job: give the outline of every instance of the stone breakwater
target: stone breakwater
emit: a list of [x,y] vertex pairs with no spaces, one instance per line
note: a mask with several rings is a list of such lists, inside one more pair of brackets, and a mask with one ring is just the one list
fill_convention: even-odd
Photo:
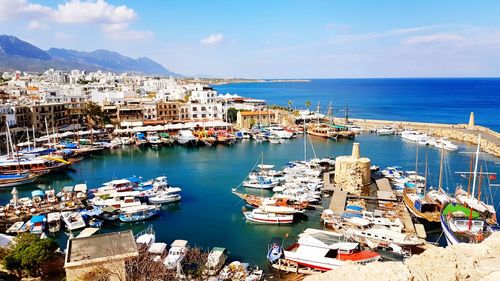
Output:
[[[430,123],[414,122],[398,121],[382,120],[360,119],[349,119],[353,124],[361,126],[368,129],[375,129],[384,126],[391,126],[401,130],[404,129],[408,129],[417,130],[438,137],[446,137],[452,140],[477,144],[477,137],[480,133],[482,137],[481,144],[481,149],[485,152],[500,158],[500,133],[494,131],[488,128],[480,126],[475,126],[471,127],[466,124],[450,124]],[[345,123],[345,119],[338,118],[334,120],[338,124]]]
[[466,280],[470,281],[479,280],[500,280],[500,233],[495,233],[480,244],[461,244],[450,246],[446,248],[437,247],[433,246],[422,254],[413,256],[404,262],[377,262],[364,265],[349,264],[334,270],[321,274],[312,275],[305,278],[304,281],[320,281],[335,280],[342,281],[371,280],[375,278],[379,278],[385,280],[401,281],[406,280],[434,280],[447,281]]

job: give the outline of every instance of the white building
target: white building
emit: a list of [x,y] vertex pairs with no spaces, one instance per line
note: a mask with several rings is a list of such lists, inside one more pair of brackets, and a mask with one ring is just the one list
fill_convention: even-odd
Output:
[[225,112],[222,101],[217,98],[217,92],[212,88],[198,84],[191,92],[189,107],[189,118],[194,121],[213,120],[223,120]]

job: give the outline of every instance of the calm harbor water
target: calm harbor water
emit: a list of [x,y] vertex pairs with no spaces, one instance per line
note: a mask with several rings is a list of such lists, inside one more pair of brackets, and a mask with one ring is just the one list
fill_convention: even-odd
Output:
[[[290,243],[304,229],[310,227],[321,227],[319,220],[320,211],[311,211],[307,219],[290,226],[257,225],[246,223],[241,211],[244,204],[231,193],[231,188],[238,186],[263,152],[266,163],[275,164],[279,168],[288,161],[303,159],[303,138],[299,137],[281,144],[257,143],[250,141],[240,142],[232,146],[223,146],[192,148],[178,146],[155,149],[151,148],[139,148],[132,146],[117,150],[96,155],[74,164],[74,171],[61,174],[45,176],[37,186],[28,186],[19,188],[21,195],[29,196],[30,192],[38,187],[45,188],[51,187],[57,190],[64,186],[86,182],[89,188],[99,187],[101,183],[117,178],[122,178],[134,175],[141,176],[146,180],[161,175],[166,175],[173,186],[182,187],[182,201],[179,205],[162,208],[159,216],[149,221],[129,224],[119,223],[104,228],[103,232],[131,229],[136,233],[153,223],[157,236],[157,240],[170,244],[174,239],[186,239],[193,245],[208,249],[214,246],[220,246],[228,248],[231,254],[231,258],[264,266],[268,240],[272,237],[290,235],[286,243]],[[372,163],[382,167],[396,165],[413,170],[415,166],[415,144],[404,141],[398,136],[385,136],[381,137],[371,134],[362,134],[355,140],[361,143],[361,155],[371,158]],[[444,185],[452,190],[458,182],[466,185],[466,181],[453,171],[467,171],[469,167],[469,159],[467,154],[456,152],[446,152],[446,159]],[[350,154],[353,140],[334,141],[312,138],[314,150],[318,157],[343,155]],[[436,186],[439,166],[439,151],[435,148],[427,148],[431,184]],[[11,197],[10,190],[2,189],[0,193],[0,205],[6,204]],[[492,162],[486,162],[488,171],[500,172],[500,167]],[[420,170],[424,169],[424,158],[425,147],[420,146]],[[65,249],[66,234],[62,233],[56,238]],[[472,151],[474,147],[461,144],[461,151]],[[495,206],[499,207],[500,195],[495,194]],[[311,146],[307,146],[311,158]]]
[[230,93],[248,97],[267,100],[269,104],[288,106],[287,102],[291,99],[293,103],[292,107],[305,108],[305,101],[309,100],[312,104],[311,109],[315,111],[319,100],[322,113],[326,113],[328,104],[332,102],[336,116],[345,116],[344,109],[347,104],[349,108],[349,116],[358,118],[447,123],[455,124],[460,123],[467,123],[470,112],[475,112],[476,123],[500,132],[500,78],[413,78],[411,79],[333,79],[311,80],[311,82],[273,83],[240,83],[214,86],[220,94]]

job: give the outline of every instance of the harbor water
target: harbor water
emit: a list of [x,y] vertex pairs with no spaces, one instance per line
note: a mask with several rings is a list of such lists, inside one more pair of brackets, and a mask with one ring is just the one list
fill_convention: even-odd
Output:
[[[236,196],[231,193],[231,189],[237,187],[263,154],[265,164],[275,164],[278,169],[289,161],[304,159],[303,136],[281,144],[259,143],[251,141],[241,141],[231,146],[218,145],[213,147],[192,148],[179,146],[156,148],[141,148],[132,146],[91,156],[73,165],[73,170],[63,173],[43,176],[37,184],[19,187],[20,197],[29,196],[31,191],[38,188],[44,189],[53,188],[59,191],[63,186],[85,183],[91,188],[99,187],[103,182],[135,175],[147,180],[162,175],[167,175],[170,185],[182,187],[182,201],[179,205],[163,206],[157,217],[147,221],[129,224],[125,223],[108,224],[103,227],[103,232],[131,229],[136,233],[152,224],[156,232],[156,240],[170,243],[176,239],[186,239],[193,245],[207,249],[216,246],[227,247],[230,252],[232,260],[239,260],[262,266],[266,264],[267,243],[273,236],[284,237],[288,234],[285,244],[289,244],[305,229],[309,227],[321,228],[319,217],[321,210],[309,211],[307,217],[290,226],[257,225],[245,222],[242,210],[244,203]],[[361,155],[370,158],[373,164],[383,167],[396,165],[408,170],[415,170],[416,144],[402,140],[399,136],[382,136],[366,133],[358,136],[355,141],[361,143]],[[475,150],[473,146],[461,144],[458,152],[446,152],[444,179],[444,186],[451,192],[458,183],[467,186],[467,181],[455,171],[469,171],[469,155],[462,152]],[[311,158],[314,154],[319,157],[346,155],[351,153],[353,140],[326,140],[312,137],[307,146],[307,157]],[[437,186],[439,170],[439,150],[433,147],[420,146],[419,170],[423,171],[425,163],[425,152],[428,151],[429,179],[430,185]],[[500,173],[500,166],[493,164],[500,159],[489,159],[483,167],[483,171]],[[0,205],[5,205],[11,197],[9,189],[0,189]],[[67,234],[62,232],[56,236],[62,248],[66,247]],[[500,197],[492,187],[495,206],[498,210]],[[490,196],[488,188],[484,184],[482,190],[484,196]],[[259,191],[239,188],[245,192],[261,193]]]

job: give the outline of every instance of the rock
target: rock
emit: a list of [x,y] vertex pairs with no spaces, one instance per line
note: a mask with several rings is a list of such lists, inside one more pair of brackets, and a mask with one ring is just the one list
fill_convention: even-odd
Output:
[[384,280],[434,280],[445,281],[468,280],[472,281],[477,280],[500,280],[500,233],[494,233],[481,244],[462,244],[450,246],[446,248],[436,247],[431,247],[420,255],[413,256],[404,262],[381,262],[371,263],[367,265],[360,265],[350,264],[334,270],[321,274],[312,275],[305,278],[304,281],[313,281],[334,280],[338,281],[347,280],[353,281],[360,280],[371,280],[378,276]]

